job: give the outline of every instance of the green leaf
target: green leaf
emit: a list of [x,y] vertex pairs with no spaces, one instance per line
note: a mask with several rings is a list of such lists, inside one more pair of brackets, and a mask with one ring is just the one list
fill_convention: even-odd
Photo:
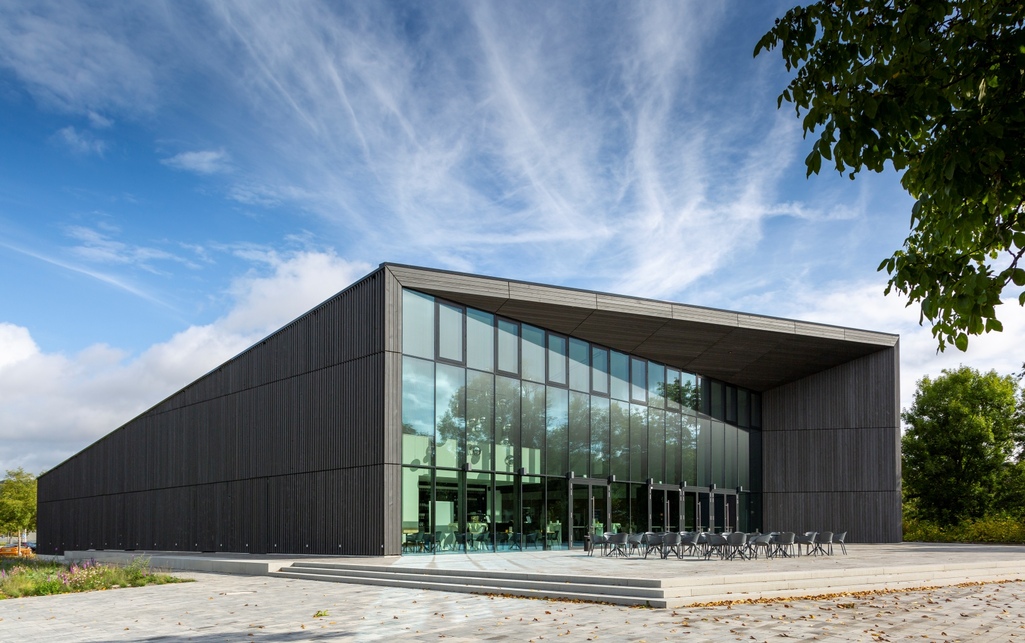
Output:
[[969,341],[967,335],[962,332],[957,335],[954,339],[954,343],[957,349],[963,352],[967,350]]

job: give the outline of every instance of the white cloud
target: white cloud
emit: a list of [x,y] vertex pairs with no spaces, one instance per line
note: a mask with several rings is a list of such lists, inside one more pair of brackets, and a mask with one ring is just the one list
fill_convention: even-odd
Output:
[[235,306],[227,315],[208,325],[192,326],[134,356],[108,345],[96,344],[72,355],[45,352],[38,347],[27,328],[0,322],[0,438],[6,447],[0,452],[0,470],[21,466],[33,472],[53,466],[228,359],[348,285],[370,269],[368,265],[347,261],[331,253],[305,251],[286,256],[269,253],[256,255],[262,268],[235,281],[231,291]]
[[169,158],[164,159],[160,162],[172,168],[207,175],[230,171],[230,165],[228,157],[224,150],[202,150],[198,151],[183,152]]
[[78,131],[72,126],[68,126],[56,131],[52,139],[65,146],[72,152],[76,154],[83,155],[94,154],[102,157],[108,144],[103,140],[96,137],[88,131]]
[[[146,50],[147,36],[140,26],[147,21],[151,8],[143,4],[132,8],[133,17],[118,15],[123,7],[40,1],[29,3],[4,3],[0,10],[0,66],[11,70],[39,101],[62,110],[86,114],[109,108],[127,108],[135,113],[149,111],[154,104],[156,93],[155,71],[159,68],[147,55],[155,52]],[[155,6],[151,9],[158,15],[160,10]]]
[[36,355],[39,351],[38,347],[31,337],[28,329],[8,323],[0,323],[0,370]]
[[106,129],[112,127],[114,123],[112,120],[94,111],[90,110],[87,115],[90,125],[95,129]]

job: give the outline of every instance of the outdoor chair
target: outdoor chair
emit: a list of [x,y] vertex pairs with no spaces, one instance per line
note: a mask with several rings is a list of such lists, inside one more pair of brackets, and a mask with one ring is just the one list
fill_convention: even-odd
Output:
[[645,560],[650,552],[655,551],[661,556],[661,549],[663,542],[663,536],[655,533],[647,532],[642,537],[642,543],[644,546],[644,552],[643,556]]
[[706,535],[706,542],[704,556],[706,560],[710,559],[713,554],[717,555],[721,559],[725,558],[727,552],[728,542],[726,537],[719,534],[710,533]]
[[845,544],[845,540],[847,532],[846,531],[840,532],[834,535],[833,539],[833,543],[840,545],[842,553],[845,555],[847,555]]
[[684,537],[679,533],[670,532],[662,535],[662,547],[661,554],[663,559],[667,559],[670,552],[674,553],[678,559],[682,558],[681,549],[681,544]]
[[724,552],[724,558],[728,560],[732,560],[739,556],[742,559],[748,559],[749,557],[746,552],[747,536],[746,532],[730,532],[726,537],[727,543]]
[[701,553],[699,543],[700,534],[696,532],[691,533],[681,534],[680,553],[686,551],[692,555],[699,556]]
[[772,556],[791,557],[795,556],[795,544],[796,536],[794,532],[783,532],[773,536],[773,543]]
[[628,543],[629,534],[625,532],[611,534],[608,539],[608,547],[606,555],[609,556],[621,556],[625,557],[629,556]]
[[817,555],[821,553],[823,555],[832,555],[832,549],[833,533],[826,531],[824,532],[819,532],[816,534],[814,546],[811,551],[811,555]]
[[816,532],[806,532],[803,534],[796,534],[794,542],[799,556],[802,555],[802,547],[805,548],[805,555],[810,555],[810,553],[815,544],[815,540]]
[[759,556],[758,550],[760,549],[764,550],[766,558],[770,558],[772,551],[772,540],[773,536],[770,534],[757,534],[748,539],[748,548],[751,557],[758,558]]
[[595,534],[590,536],[590,545],[588,553],[589,556],[593,556],[595,549],[600,547],[603,555],[604,555],[608,542],[608,538],[604,535]]
[[632,554],[635,550],[637,553],[641,553],[641,549],[643,545],[643,534],[629,534],[627,541]]

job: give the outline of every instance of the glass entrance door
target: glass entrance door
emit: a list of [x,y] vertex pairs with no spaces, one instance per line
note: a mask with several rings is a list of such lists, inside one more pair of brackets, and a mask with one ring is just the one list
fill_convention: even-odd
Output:
[[680,516],[681,512],[681,491],[679,486],[667,485],[652,485],[649,496],[649,502],[650,530],[656,532],[676,532],[681,530]]
[[584,548],[585,536],[605,533],[609,522],[609,499],[608,488],[603,484],[594,484],[590,482],[583,482],[578,479],[572,483],[572,509],[568,517],[570,526],[571,539],[570,544],[571,548]]

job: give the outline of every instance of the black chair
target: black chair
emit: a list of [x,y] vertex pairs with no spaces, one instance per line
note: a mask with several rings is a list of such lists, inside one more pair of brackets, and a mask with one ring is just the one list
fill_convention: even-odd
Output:
[[833,539],[833,543],[840,545],[843,555],[847,555],[845,544],[845,540],[847,533],[845,530],[844,532],[840,532],[834,535]]
[[670,532],[662,535],[661,557],[667,560],[669,553],[674,553],[678,559],[682,558],[681,547],[683,537],[680,533]]

